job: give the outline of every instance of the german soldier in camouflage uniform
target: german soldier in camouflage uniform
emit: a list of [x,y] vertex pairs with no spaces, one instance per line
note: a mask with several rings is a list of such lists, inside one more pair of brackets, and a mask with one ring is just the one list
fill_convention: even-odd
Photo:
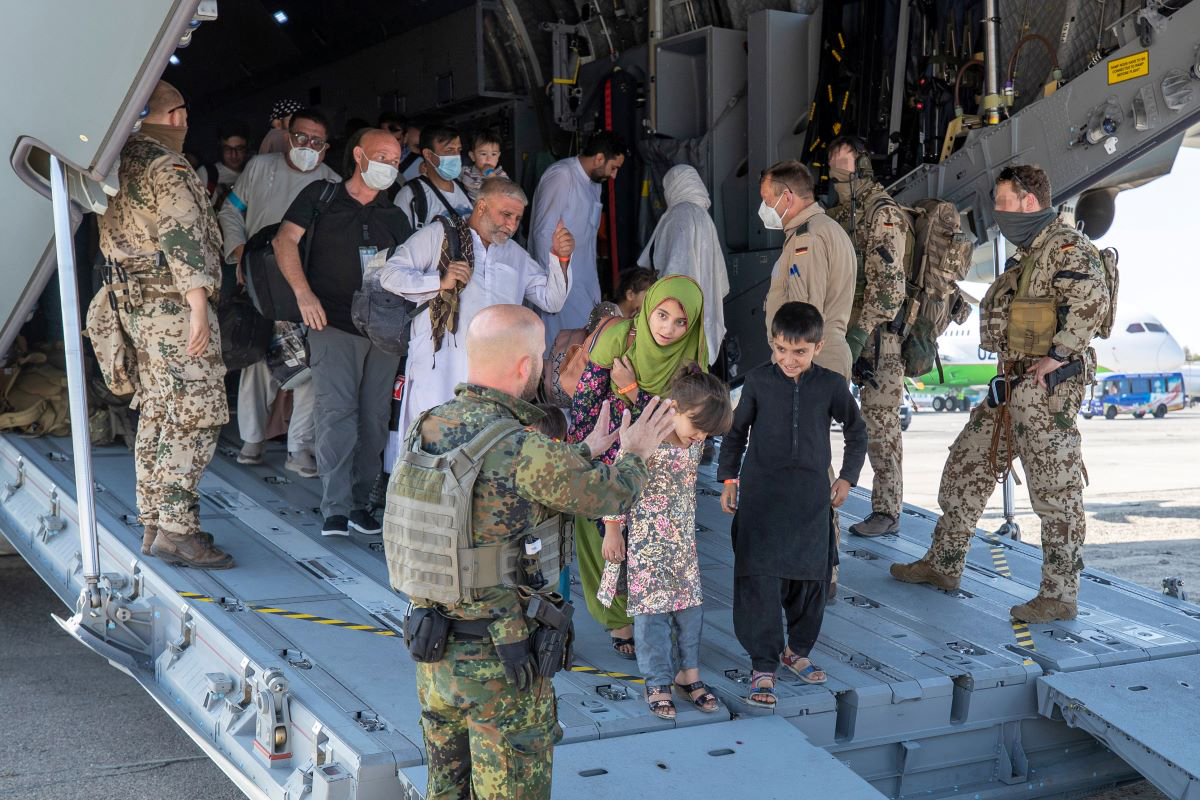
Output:
[[[827,212],[852,237],[858,262],[854,304],[846,336],[856,368],[852,379],[859,385],[862,414],[868,430],[868,454],[874,475],[872,487],[872,512],[865,520],[848,528],[852,534],[875,536],[898,531],[903,492],[902,467],[902,441],[899,410],[903,397],[904,376],[900,337],[888,329],[902,307],[905,296],[905,262],[908,244],[908,224],[897,204],[874,178],[869,153],[858,137],[842,136],[832,141],[827,151],[830,175],[839,203]],[[865,365],[873,374],[861,369]]]
[[233,558],[213,546],[211,536],[199,530],[197,482],[214,455],[220,428],[229,419],[214,301],[221,280],[220,233],[203,185],[180,151],[187,128],[187,107],[177,89],[161,80],[152,94],[142,129],[128,140],[122,152],[119,173],[120,189],[99,221],[101,249],[107,261],[105,294],[117,311],[121,331],[136,353],[135,394],[131,406],[140,410],[135,451],[137,507],[144,529],[143,550],[175,563],[218,570],[233,566]]
[[[535,674],[529,639],[531,633],[516,586],[502,585],[475,591],[476,601],[438,607],[453,623],[441,660],[417,664],[417,685],[429,766],[427,800],[473,799],[550,798],[553,744],[560,738],[552,680]],[[620,430],[623,453],[611,467],[590,460],[610,447],[616,435],[596,432],[581,446],[554,441],[527,426],[508,435],[486,452],[473,492],[473,546],[477,548],[511,541],[559,512],[597,517],[626,511],[647,478],[645,460],[673,425],[668,404],[646,410],[637,422]],[[419,421],[422,451],[443,454],[472,440],[493,421],[510,417],[529,427],[543,414],[528,402],[540,382],[545,330],[536,314],[520,306],[494,305],[477,314],[467,331],[468,383],[457,386],[455,399],[433,409]],[[491,620],[483,637],[454,632],[456,621]],[[389,516],[404,500],[394,482],[389,488]],[[433,605],[414,597],[415,606]]]
[[[987,501],[1015,454],[1022,462],[1033,508],[1040,518],[1043,555],[1042,579],[1037,597],[1010,610],[1015,619],[1032,623],[1075,618],[1086,523],[1082,499],[1083,464],[1076,418],[1086,386],[1094,378],[1095,352],[1088,344],[1111,316],[1113,303],[1100,253],[1083,234],[1059,220],[1050,205],[1051,193],[1047,176],[1033,165],[1004,168],[996,181],[995,210],[1001,233],[1019,248],[1010,268],[992,285],[980,305],[981,347],[997,353],[1001,374],[1007,376],[1007,401],[995,408],[979,404],[952,445],[939,490],[939,504],[943,513],[936,526],[930,550],[917,562],[891,566],[894,578],[951,589],[958,587],[973,530]],[[1079,371],[1050,390],[1064,372]]]

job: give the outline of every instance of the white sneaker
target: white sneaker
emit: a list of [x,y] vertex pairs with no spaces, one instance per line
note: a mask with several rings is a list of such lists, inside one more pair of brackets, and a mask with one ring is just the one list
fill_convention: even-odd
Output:
[[289,453],[285,464],[285,468],[294,472],[304,478],[314,478],[318,476],[318,472],[315,458],[311,452],[302,450],[294,453]]
[[237,462],[241,464],[261,464],[265,446],[265,442],[244,442],[244,443],[237,457]]

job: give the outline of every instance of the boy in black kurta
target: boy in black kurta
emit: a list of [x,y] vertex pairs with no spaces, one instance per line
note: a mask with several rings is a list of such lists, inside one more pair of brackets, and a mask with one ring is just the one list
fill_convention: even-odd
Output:
[[[731,527],[735,557],[733,620],[736,636],[752,659],[749,703],[769,707],[774,705],[774,676],[780,661],[807,683],[823,683],[827,676],[807,659],[820,631],[831,567],[836,558],[830,509],[841,506],[860,474],[867,448],[866,429],[844,377],[811,362],[821,350],[823,323],[819,310],[806,302],[789,302],[778,310],[771,326],[774,362],[747,372],[731,430],[723,437],[717,478],[725,483],[721,506],[728,513],[736,513]],[[831,488],[829,483],[831,419],[842,424],[845,444],[841,472]],[[778,618],[781,604],[786,616],[786,642]]]

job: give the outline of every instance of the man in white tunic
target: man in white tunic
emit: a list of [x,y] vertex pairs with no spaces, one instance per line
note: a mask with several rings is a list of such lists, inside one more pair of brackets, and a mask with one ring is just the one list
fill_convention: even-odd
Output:
[[560,223],[576,234],[579,248],[574,257],[574,279],[561,313],[544,313],[547,347],[551,346],[559,330],[585,327],[592,309],[602,300],[597,267],[597,237],[602,211],[601,191],[604,181],[615,178],[628,153],[627,144],[613,131],[601,131],[590,138],[578,156],[559,160],[545,171],[535,191],[530,232],[530,252],[538,264],[548,263],[556,229]]
[[435,347],[430,311],[424,310],[412,323],[399,431],[406,432],[421,412],[454,398],[454,387],[467,379],[466,331],[477,312],[491,305],[528,303],[548,313],[560,311],[572,285],[574,238],[564,223],[558,223],[544,257],[539,263],[510,238],[517,229],[528,201],[520,187],[506,178],[485,180],[468,223],[473,243],[473,268],[462,261],[451,261],[444,275],[438,270],[445,230],[441,224],[427,225],[401,244],[379,273],[382,288],[420,304],[459,284],[457,322],[453,333],[448,330],[441,337],[440,347]]

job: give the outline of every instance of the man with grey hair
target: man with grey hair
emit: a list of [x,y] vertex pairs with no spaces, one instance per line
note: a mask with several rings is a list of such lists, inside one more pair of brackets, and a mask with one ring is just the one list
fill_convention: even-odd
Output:
[[[511,240],[529,203],[521,187],[504,177],[484,181],[472,213],[461,225],[428,224],[399,247],[380,272],[381,287],[417,303],[431,303],[412,323],[399,429],[402,436],[421,412],[454,398],[454,387],[467,379],[465,332],[478,312],[492,305],[528,303],[552,314],[563,307],[571,280],[571,257],[576,243],[561,221],[554,233],[550,256],[545,264],[536,263],[521,246]],[[457,258],[452,258],[451,242],[447,242],[447,230],[457,233]]]

